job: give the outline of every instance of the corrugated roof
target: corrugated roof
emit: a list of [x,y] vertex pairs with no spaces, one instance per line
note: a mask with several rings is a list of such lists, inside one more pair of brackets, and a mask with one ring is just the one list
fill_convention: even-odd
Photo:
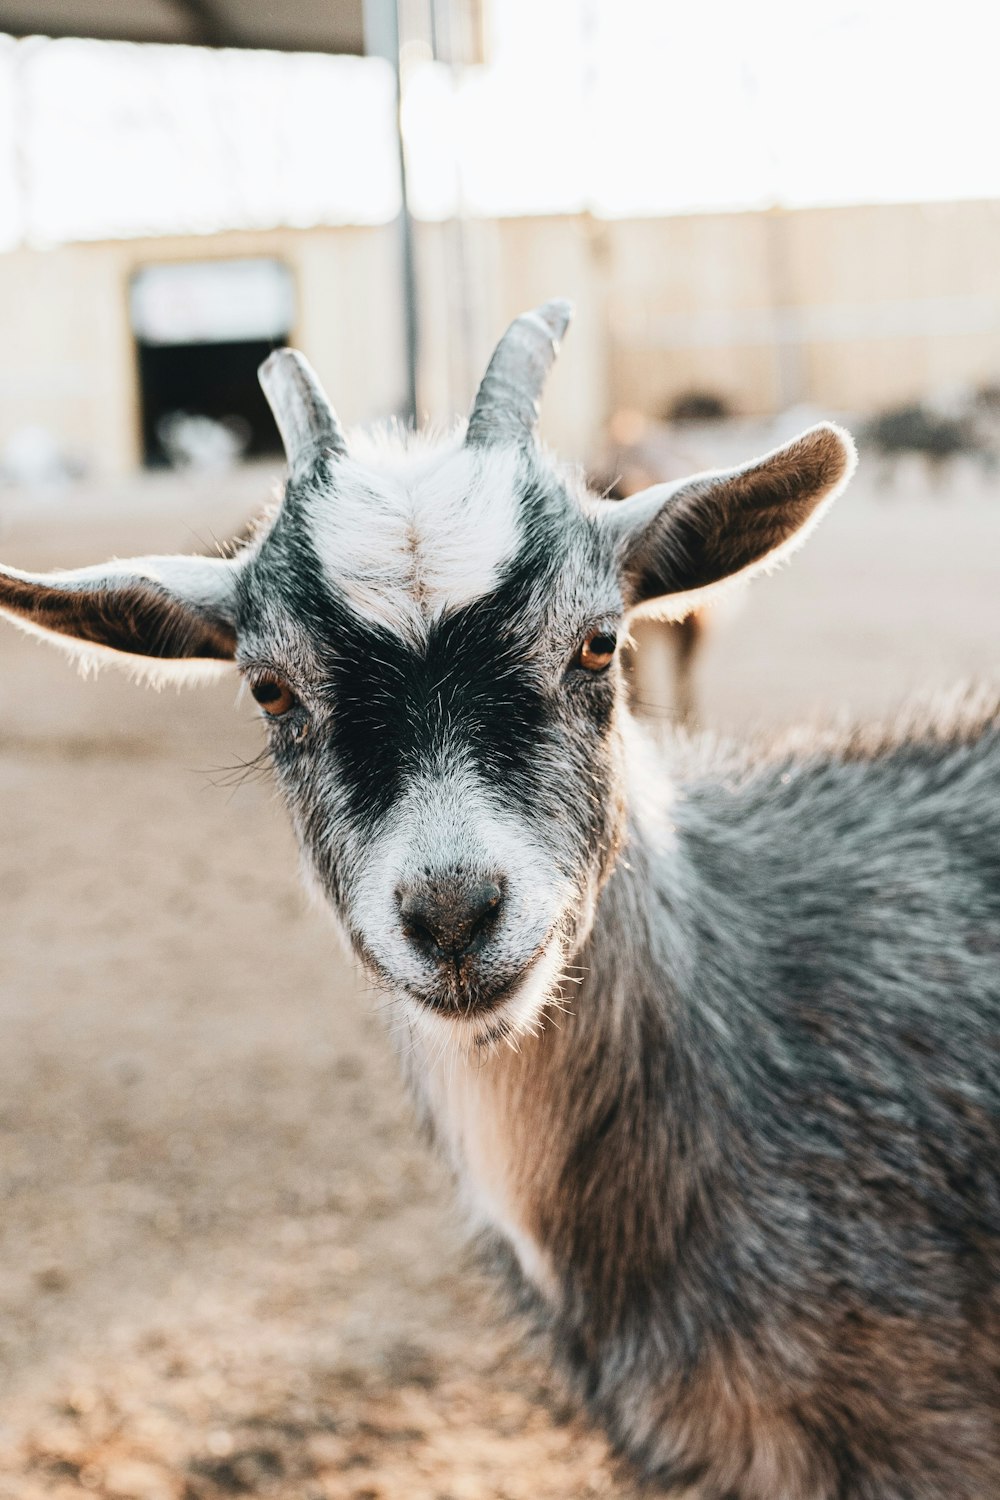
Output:
[[80,37],[137,42],[170,43],[288,51],[358,54],[364,53],[364,0],[0,0],[0,31],[19,36]]

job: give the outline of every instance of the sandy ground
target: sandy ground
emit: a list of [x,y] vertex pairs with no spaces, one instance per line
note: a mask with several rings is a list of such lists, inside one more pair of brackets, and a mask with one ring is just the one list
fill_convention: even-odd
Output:
[[[329,925],[300,895],[292,838],[266,779],[232,785],[228,771],[259,749],[259,729],[228,681],[184,693],[143,691],[111,672],[85,683],[57,653],[4,628],[0,651],[0,1498],[105,1496],[128,1500],[208,1500],[257,1495],[289,1500],[572,1500],[635,1494],[544,1370],[524,1350],[464,1255],[444,1176],[416,1138],[371,995],[341,956]],[[885,710],[916,686],[1000,673],[1000,495],[960,473],[947,494],[923,494],[915,481],[879,497],[861,480],[789,570],[760,584],[713,635],[703,676],[704,721],[722,729],[779,723],[841,705],[861,714]],[[74,564],[118,552],[188,549],[232,530],[268,491],[269,473],[250,469],[225,481],[166,479],[48,498],[0,495],[0,556],[20,566]]]

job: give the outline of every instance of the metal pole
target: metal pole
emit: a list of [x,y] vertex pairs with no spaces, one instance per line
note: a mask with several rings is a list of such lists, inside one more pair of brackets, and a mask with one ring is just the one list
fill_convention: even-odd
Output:
[[404,324],[406,393],[401,415],[411,424],[416,425],[418,411],[419,314],[413,224],[408,198],[405,147],[402,126],[402,73],[400,59],[401,28],[399,0],[364,0],[364,16],[366,52],[386,59],[393,68],[395,81],[395,109],[401,200],[399,223],[402,295]]

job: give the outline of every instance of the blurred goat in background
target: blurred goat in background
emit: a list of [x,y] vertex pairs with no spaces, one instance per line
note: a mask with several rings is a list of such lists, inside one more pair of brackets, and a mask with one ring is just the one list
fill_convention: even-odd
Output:
[[[734,416],[725,398],[714,392],[690,390],[669,403],[662,422],[650,422],[639,413],[625,410],[615,413],[609,426],[609,445],[602,473],[591,477],[592,486],[610,499],[623,500],[655,483],[669,482],[712,467],[719,426]],[[698,718],[696,672],[710,628],[710,617],[720,614],[718,608],[694,610],[680,621],[639,621],[633,631],[632,703],[644,717],[671,712],[679,723],[690,728]],[[732,598],[723,605],[723,615],[731,613]]]

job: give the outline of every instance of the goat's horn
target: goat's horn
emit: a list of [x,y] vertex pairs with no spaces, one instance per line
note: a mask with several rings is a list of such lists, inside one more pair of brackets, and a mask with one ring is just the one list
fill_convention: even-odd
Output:
[[347,453],[346,442],[338,420],[311,365],[300,352],[287,348],[281,348],[274,351],[259,368],[258,377],[278,427],[286,455],[292,480],[304,478],[322,456],[344,457]]
[[539,402],[545,382],[572,314],[572,305],[564,299],[555,299],[517,318],[502,337],[491,359],[475,399],[468,424],[466,443],[471,446],[511,443],[520,444],[533,437],[538,420]]

